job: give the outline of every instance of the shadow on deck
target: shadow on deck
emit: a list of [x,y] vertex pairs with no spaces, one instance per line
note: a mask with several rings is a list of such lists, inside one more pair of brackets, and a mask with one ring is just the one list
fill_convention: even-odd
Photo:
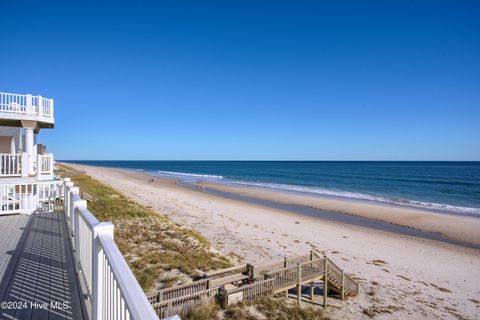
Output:
[[0,319],[84,319],[86,314],[80,294],[71,248],[66,229],[65,216],[62,212],[40,212],[30,216],[20,215],[0,216],[0,299],[3,303],[0,309]]

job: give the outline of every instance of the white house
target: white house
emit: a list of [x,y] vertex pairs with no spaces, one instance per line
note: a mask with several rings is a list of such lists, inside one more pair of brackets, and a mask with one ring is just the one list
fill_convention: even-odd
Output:
[[53,172],[54,159],[52,154],[47,152],[45,146],[39,143],[40,130],[54,128],[54,104],[53,99],[46,98],[29,94],[14,94],[0,92],[0,214],[19,213],[32,214],[40,205],[43,198],[50,197],[55,179]]

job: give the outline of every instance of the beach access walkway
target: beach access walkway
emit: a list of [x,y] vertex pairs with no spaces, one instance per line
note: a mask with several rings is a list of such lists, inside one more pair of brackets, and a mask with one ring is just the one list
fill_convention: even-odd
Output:
[[82,319],[86,318],[75,272],[71,246],[68,240],[66,229],[65,215],[61,212],[40,212],[32,215],[12,215],[0,217],[0,281],[0,300],[2,304],[0,311],[0,319]]
[[327,296],[333,294],[342,299],[350,296],[354,296],[359,292],[358,283],[349,276],[331,260],[327,257],[312,251],[308,254],[292,257],[260,265],[247,264],[204,274],[201,279],[190,283],[160,290],[146,295],[160,319],[175,314],[184,315],[193,309],[216,300],[225,308],[236,303],[251,303],[263,298],[282,293],[287,297],[289,290],[295,289],[298,304],[302,300],[302,285],[310,285],[310,301],[314,300],[314,286],[316,281],[322,281],[323,305],[327,306]]

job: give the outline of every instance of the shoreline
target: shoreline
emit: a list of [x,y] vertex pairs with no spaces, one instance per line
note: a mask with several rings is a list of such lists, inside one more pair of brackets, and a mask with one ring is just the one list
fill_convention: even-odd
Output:
[[[244,179],[239,177],[235,178],[228,176],[228,173],[205,173],[185,172],[181,170],[164,171],[151,168],[143,168],[135,166],[131,167],[127,165],[116,165],[116,162],[123,162],[127,163],[131,161],[115,161],[110,161],[77,161],[73,161],[68,163],[83,165],[88,165],[145,173],[159,178],[176,179],[186,183],[198,182],[199,183],[210,183],[228,187],[254,189],[297,195],[347,201],[353,201],[359,203],[376,204],[408,209],[426,211],[439,214],[466,216],[480,218],[480,207],[472,203],[471,204],[461,203],[441,198],[436,200],[418,196],[422,194],[422,190],[416,193],[417,196],[398,195],[389,195],[379,191],[375,192],[337,188],[332,188],[307,184],[297,184],[288,182],[261,181]],[[144,162],[148,163],[148,161],[139,161]],[[111,167],[108,163],[111,162]]]
[[[259,187],[253,185],[232,183],[218,183],[209,181],[211,182],[198,182],[196,183],[211,184],[241,189],[254,189],[274,192],[286,194],[310,197],[315,198],[335,200],[355,203],[359,204],[363,203],[364,204],[378,205],[387,207],[408,209],[413,210],[418,210],[431,213],[457,216],[464,217],[480,218],[480,215],[475,213],[454,211],[449,209],[441,209],[430,207],[424,207],[418,206],[408,203],[404,204],[396,202],[392,202],[375,199],[366,199],[350,197],[346,196],[316,193],[305,191],[298,191],[286,189],[282,190],[282,189],[258,186]],[[467,208],[471,210],[476,208]],[[413,200],[405,200],[410,202]],[[156,177],[155,175],[151,175]]]
[[480,302],[478,303],[480,250],[443,242],[383,231],[376,229],[336,222],[233,199],[229,199],[177,185],[175,180],[153,177],[147,173],[66,163],[70,167],[80,170],[100,181],[113,187],[135,201],[149,207],[180,225],[197,230],[213,244],[214,248],[226,256],[235,257],[239,262],[263,263],[286,256],[316,250],[323,252],[350,275],[360,281],[361,289],[357,297],[343,301],[332,299],[329,317],[336,319],[371,319],[363,313],[365,309],[374,308],[381,310],[391,308],[393,313],[388,316],[396,318],[448,319],[461,317],[471,319],[480,317]]
[[429,233],[439,234],[452,240],[471,244],[476,247],[480,246],[480,233],[476,232],[480,229],[480,219],[475,217],[440,213],[432,211],[400,206],[394,206],[390,204],[372,203],[364,201],[359,201],[351,199],[339,199],[331,197],[311,196],[247,187],[237,187],[220,184],[199,182],[194,184],[212,190],[229,193],[242,197],[276,202],[281,204],[299,206],[335,213],[341,213],[360,217],[368,219],[372,221],[378,221],[409,228]]
[[[177,185],[201,192],[206,192],[213,195],[269,207],[269,208],[282,210],[309,216],[315,218],[327,220],[335,222],[370,228],[393,233],[422,238],[449,243],[475,249],[480,249],[480,244],[471,243],[466,241],[452,239],[440,233],[426,231],[412,227],[392,223],[380,220],[375,220],[346,212],[335,211],[325,211],[319,208],[277,201],[279,199],[267,199],[259,197],[254,197],[242,195],[236,192],[222,190],[221,185],[210,183],[198,183],[192,184],[184,183],[180,181],[176,181]],[[282,194],[282,192],[277,193]]]

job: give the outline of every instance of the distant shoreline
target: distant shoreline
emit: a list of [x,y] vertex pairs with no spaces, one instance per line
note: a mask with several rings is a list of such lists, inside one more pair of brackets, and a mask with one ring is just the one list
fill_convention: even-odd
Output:
[[480,217],[480,203],[473,195],[480,192],[480,187],[476,183],[475,177],[480,176],[480,167],[478,162],[450,162],[414,161],[404,162],[366,161],[72,161],[72,163],[138,171],[165,178],[179,179],[185,182],[211,182],[228,186],[254,188],[311,196],[359,202],[386,204],[397,207],[425,210],[439,213]]

